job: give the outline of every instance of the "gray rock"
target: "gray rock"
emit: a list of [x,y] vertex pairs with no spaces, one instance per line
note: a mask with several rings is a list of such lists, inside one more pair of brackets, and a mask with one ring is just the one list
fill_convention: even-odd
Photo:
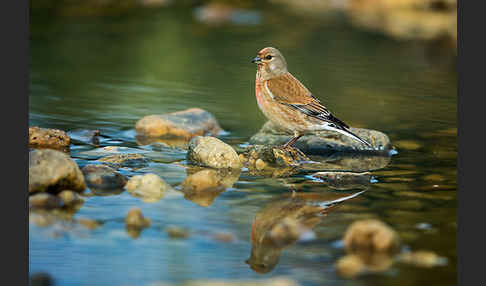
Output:
[[[338,151],[343,152],[372,151],[377,152],[385,152],[392,148],[390,141],[387,135],[379,131],[359,128],[351,128],[351,131],[374,146],[375,150],[369,150],[367,146],[353,139],[336,132],[328,131],[319,131],[314,134],[306,135],[300,138],[293,146],[299,149],[306,154],[321,154]],[[286,133],[278,128],[270,122],[266,122],[257,134],[252,136],[249,140],[250,144],[261,145],[284,145],[292,136]]]
[[148,137],[173,137],[184,138],[187,140],[195,136],[212,135],[217,136],[222,130],[215,118],[211,113],[199,108],[191,108],[186,110],[177,112],[159,115],[149,115],[142,118],[137,122],[135,128],[138,135]]
[[187,156],[187,160],[192,163],[201,166],[209,167],[218,169],[222,168],[239,169],[242,167],[239,157],[235,150],[229,145],[214,137],[209,137],[197,136],[190,141]]
[[77,164],[67,155],[59,151],[47,149],[40,149],[38,150],[33,150],[29,152],[29,193],[38,192],[44,192],[48,191],[53,193],[57,193],[63,190],[69,189],[77,192],[81,192],[86,189],[84,177]]

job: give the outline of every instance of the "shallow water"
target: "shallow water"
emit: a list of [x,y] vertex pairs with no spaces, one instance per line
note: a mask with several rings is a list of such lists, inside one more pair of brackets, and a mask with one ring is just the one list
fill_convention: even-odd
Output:
[[[352,26],[343,15],[335,14],[308,18],[277,9],[260,10],[251,25],[229,24],[217,26],[197,22],[192,10],[164,8],[107,17],[49,17],[34,12],[31,18],[29,124],[66,130],[98,129],[103,136],[101,146],[123,146],[145,150],[151,161],[146,167],[120,169],[125,175],[155,172],[177,189],[177,193],[154,203],[147,203],[124,192],[117,194],[86,197],[84,205],[73,216],[99,220],[103,224],[94,231],[60,223],[45,227],[29,224],[29,273],[44,271],[51,274],[59,285],[145,285],[157,281],[178,282],[201,278],[220,278],[249,279],[288,275],[305,285],[456,285],[456,213],[457,209],[456,180],[457,139],[455,58],[430,57],[430,44],[396,40]],[[154,146],[138,146],[133,127],[142,116],[176,111],[192,107],[200,107],[213,113],[227,133],[220,138],[236,147],[244,143],[266,122],[254,99],[255,66],[249,62],[260,48],[271,45],[278,47],[285,55],[291,72],[298,78],[339,117],[350,125],[384,131],[398,151],[382,169],[371,171],[377,182],[341,190],[311,180],[303,174],[283,179],[254,176],[244,169],[231,187],[208,198],[184,198],[178,187],[187,176],[184,151]],[[355,280],[345,280],[336,275],[333,264],[345,253],[339,243],[348,225],[359,218],[379,218],[397,230],[405,248],[431,250],[447,258],[447,265],[426,269],[397,264],[384,273],[364,275]],[[366,192],[330,211],[314,225],[315,239],[291,244],[282,249],[265,249],[261,251],[281,255],[269,264],[265,274],[257,273],[245,262],[251,255],[250,233],[256,216],[269,208],[279,211],[290,199],[290,184],[300,190],[304,201],[327,201],[365,188]],[[124,217],[132,206],[139,206],[153,224],[134,239],[125,230]],[[81,167],[99,158],[82,154],[96,147],[76,143],[71,146],[71,155]],[[187,228],[190,234],[187,239],[171,239],[165,229],[170,225]],[[234,235],[231,242],[218,241],[214,236],[221,233]]]

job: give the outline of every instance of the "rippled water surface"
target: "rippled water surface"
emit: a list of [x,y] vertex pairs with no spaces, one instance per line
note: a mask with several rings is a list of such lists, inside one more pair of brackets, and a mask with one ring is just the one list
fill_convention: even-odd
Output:
[[[71,225],[55,224],[44,228],[31,222],[29,232],[29,264],[31,273],[42,271],[50,273],[60,285],[145,285],[157,281],[178,282],[201,278],[253,279],[287,275],[306,285],[456,285],[456,213],[457,209],[456,180],[456,95],[457,85],[454,61],[440,46],[414,41],[401,41],[351,25],[343,15],[338,14],[310,17],[276,9],[268,9],[252,16],[255,23],[211,25],[198,22],[193,10],[165,8],[105,17],[51,17],[34,13],[31,22],[29,97],[30,125],[67,130],[98,129],[102,135],[101,146],[126,146],[144,151],[151,160],[146,166],[120,169],[127,176],[152,172],[158,174],[176,189],[176,193],[151,204],[125,193],[88,196],[74,217],[97,219],[103,225],[93,230]],[[226,133],[220,138],[239,149],[266,121],[257,107],[254,91],[255,67],[250,62],[258,50],[266,46],[277,46],[286,57],[290,71],[298,78],[340,118],[352,126],[381,130],[389,136],[398,153],[372,173],[377,182],[341,190],[313,180],[302,173],[286,179],[267,178],[253,175],[244,169],[229,189],[205,197],[184,197],[179,186],[189,174],[184,151],[137,143],[134,130],[135,122],[143,116],[199,107],[213,113]],[[378,218],[393,227],[399,234],[405,248],[431,250],[447,259],[447,265],[426,269],[397,264],[384,273],[364,275],[354,280],[341,279],[335,272],[334,262],[345,253],[339,242],[348,226],[360,218]],[[281,248],[266,248],[249,240],[253,224],[279,220],[278,214],[285,214],[286,205],[297,205],[301,202],[324,201],[341,197],[364,189],[364,193],[318,217],[314,224],[315,239],[291,244]],[[134,238],[125,230],[124,217],[132,206],[139,206],[153,224]],[[81,155],[95,147],[75,141],[71,147],[71,155],[81,167],[99,158]],[[263,270],[249,260],[252,247],[272,257]],[[168,226],[184,227],[190,232],[187,239],[171,239],[166,232]],[[289,183],[298,189],[298,196],[292,198]]]

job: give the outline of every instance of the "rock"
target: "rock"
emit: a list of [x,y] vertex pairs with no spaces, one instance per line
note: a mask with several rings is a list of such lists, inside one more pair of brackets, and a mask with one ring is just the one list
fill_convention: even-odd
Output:
[[30,286],[50,286],[54,285],[54,281],[50,274],[43,272],[37,272],[39,273],[34,273],[30,278]]
[[170,238],[186,238],[189,236],[189,232],[186,229],[174,226],[168,226],[166,230]]
[[364,252],[369,253],[378,252],[393,253],[398,251],[399,243],[398,236],[396,232],[388,226],[382,222],[374,219],[363,220],[357,221],[352,224],[347,229],[343,239],[346,251],[349,253],[357,253]]
[[344,190],[360,188],[366,187],[370,184],[372,177],[369,172],[355,173],[357,172],[319,172],[312,174],[312,177],[317,178],[323,181],[330,187],[334,189],[340,190]]
[[65,191],[61,191],[58,195],[58,198],[60,198],[64,204],[65,207],[75,207],[83,204],[84,203],[84,199],[81,196],[74,192],[69,190],[63,190]]
[[126,228],[141,229],[149,227],[151,223],[151,221],[149,218],[145,218],[142,213],[139,207],[134,207],[129,210],[129,211],[126,216],[125,221]]
[[100,141],[99,136],[100,136],[100,132],[101,131],[97,130],[75,129],[77,130],[72,130],[67,133],[73,142],[77,142],[90,145],[99,146]]
[[419,267],[429,268],[437,266],[442,266],[447,264],[447,259],[438,255],[431,251],[418,250],[420,251],[409,252],[398,255],[398,261],[409,264]]
[[187,154],[187,159],[188,161],[197,165],[219,169],[221,168],[240,169],[242,165],[236,152],[231,146],[214,137],[204,136],[198,136],[189,141],[189,148]]
[[351,254],[340,258],[337,262],[335,266],[337,271],[339,275],[345,278],[353,278],[364,272],[366,270],[366,266],[359,256]]
[[[388,150],[392,147],[388,136],[381,132],[374,130],[355,128],[351,128],[351,131],[370,143],[376,150],[371,150],[363,144],[353,139],[339,133],[330,131],[320,131],[310,135],[306,135],[297,140],[293,147],[297,148],[306,154],[324,154],[338,151],[341,152],[352,152],[363,151],[384,152]],[[258,133],[254,135],[250,138],[249,143],[255,145],[275,145],[279,146],[284,144],[290,139],[291,135],[287,134],[276,127],[270,122],[266,122]]]
[[102,191],[121,190],[125,185],[127,181],[126,177],[118,172],[113,168],[105,165],[90,164],[84,166],[81,170],[84,175],[87,186],[91,189],[97,191]]
[[29,196],[29,209],[53,209],[62,207],[63,203],[61,199],[54,195],[47,193],[38,193],[33,195]]
[[132,196],[136,197],[140,197],[143,201],[148,202],[154,202],[159,200],[163,197],[165,192],[171,189],[171,186],[169,185],[161,178],[158,175],[149,173],[149,174],[133,176],[127,183],[125,187]]
[[189,168],[186,171],[188,175],[181,185],[181,189],[185,198],[192,201],[201,206],[206,207],[212,204],[213,202],[220,193],[233,186],[233,185],[238,179],[241,171],[238,169],[221,169],[217,170],[213,169]]
[[297,172],[299,168],[303,167],[304,163],[310,161],[310,159],[298,149],[291,147],[287,147],[285,148],[281,147],[257,145],[253,145],[248,147],[244,152],[240,154],[240,160],[248,169],[251,175],[255,175],[267,177],[287,177]]
[[91,230],[93,230],[97,228],[101,225],[98,221],[92,219],[84,218],[79,218],[75,221],[79,224]]
[[137,122],[135,128],[138,135],[149,137],[177,137],[184,138],[187,140],[195,136],[201,136],[208,135],[217,136],[222,130],[214,116],[205,110],[198,108],[192,108],[182,111],[159,115],[151,115],[143,117]]
[[182,286],[299,286],[299,283],[293,279],[284,277],[274,277],[272,278],[256,280],[225,280],[221,279],[205,280],[198,280],[186,282]]
[[49,192],[56,193],[67,189],[79,192],[85,191],[86,187],[83,175],[76,163],[67,155],[59,151],[47,149],[41,149],[37,150],[33,150],[29,152],[29,193],[38,192]]
[[139,168],[146,167],[150,161],[149,159],[140,154],[133,154],[122,153],[118,154],[114,154],[105,156],[99,159],[98,161],[117,167]]
[[43,148],[59,150],[65,152],[69,152],[70,141],[70,137],[64,131],[56,129],[51,129],[41,128],[36,126],[34,127],[29,127],[29,147],[42,149]]

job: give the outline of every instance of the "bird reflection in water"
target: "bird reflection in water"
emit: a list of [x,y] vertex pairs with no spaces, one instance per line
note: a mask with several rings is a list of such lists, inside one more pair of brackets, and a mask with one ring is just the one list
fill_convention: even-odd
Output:
[[334,193],[293,193],[270,202],[257,213],[254,219],[251,230],[251,257],[245,261],[253,270],[259,273],[267,273],[273,270],[278,263],[283,249],[299,240],[305,240],[313,237],[314,234],[312,230],[323,218],[328,212],[342,202],[357,197],[366,191],[362,191],[346,196],[340,194],[338,198],[334,197],[330,199],[330,194],[334,195]]

